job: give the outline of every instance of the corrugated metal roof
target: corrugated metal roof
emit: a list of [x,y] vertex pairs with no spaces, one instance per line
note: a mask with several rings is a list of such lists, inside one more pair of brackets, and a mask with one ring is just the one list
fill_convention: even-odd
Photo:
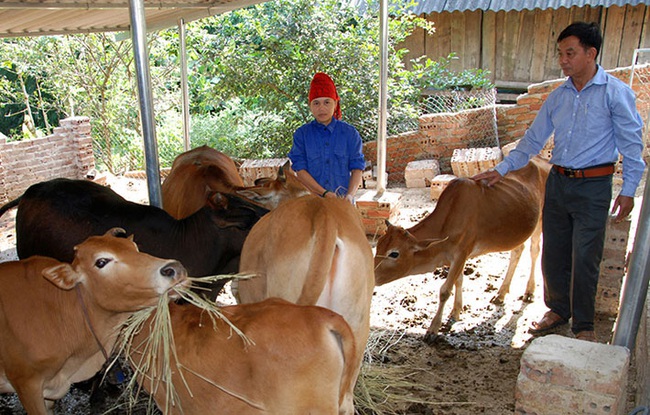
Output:
[[650,4],[650,0],[420,0],[419,4],[412,9],[415,14],[463,11],[473,11],[477,10],[492,11],[515,11],[541,9],[557,9],[562,7],[569,8],[574,6],[581,7],[587,6],[596,7],[602,6],[606,7],[645,4]]
[[[64,34],[100,32],[128,31],[130,27],[129,0],[0,0],[0,37],[38,36]],[[259,3],[266,0],[141,0],[144,7],[147,30],[156,30],[176,26],[181,17],[187,22]]]

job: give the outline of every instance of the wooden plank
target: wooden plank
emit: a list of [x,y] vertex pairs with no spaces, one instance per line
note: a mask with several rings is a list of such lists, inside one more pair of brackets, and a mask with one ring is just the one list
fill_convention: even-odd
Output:
[[593,22],[598,23],[602,28],[601,21],[601,17],[603,6],[591,7],[593,6],[586,6],[584,7],[585,11],[584,20],[586,22]]
[[456,54],[456,58],[451,61],[450,69],[454,71],[463,71],[464,57],[466,53],[465,48],[465,21],[464,12],[456,11],[450,14],[450,46],[451,52]]
[[496,13],[492,11],[483,13],[482,26],[482,42],[480,67],[485,70],[490,71],[490,77],[493,83],[495,79],[496,63]]
[[534,35],[529,40],[532,44],[533,51],[531,65],[530,82],[535,83],[544,81],[544,69],[547,59],[555,60],[554,56],[547,57],[547,53],[549,48],[549,43],[555,43],[550,34],[553,17],[553,9],[536,10],[535,15],[534,28],[536,29]]
[[508,34],[505,25],[505,21],[506,11],[500,11],[496,13],[495,27],[496,37],[496,44],[495,55],[496,59],[495,64],[495,78],[504,80],[508,78],[505,73],[505,67],[503,57],[504,41]]
[[535,37],[535,11],[527,10],[522,10],[519,14],[520,29],[517,38],[512,81],[531,81],[531,67],[533,56],[533,50],[531,42]]
[[601,66],[606,70],[616,68],[618,63],[618,58],[621,46],[621,37],[625,16],[625,7],[612,6],[608,8],[604,29],[603,27],[603,42],[601,62]]
[[514,70],[517,58],[517,46],[519,42],[519,26],[520,28],[519,12],[513,11],[505,12],[504,26],[507,30],[504,30],[503,47],[501,57],[503,61],[503,77],[500,79],[515,79]]
[[479,10],[464,13],[466,21],[465,22],[465,54],[462,56],[464,68],[480,68],[481,38],[481,21],[483,12]]
[[447,12],[431,15],[435,25],[436,31],[433,35],[428,35],[425,47],[427,56],[434,60],[438,60],[441,58],[446,58],[451,51],[450,44],[450,13]]
[[643,27],[643,21],[645,13],[645,5],[641,4],[642,5],[633,6],[627,5],[625,8],[625,13],[624,30],[622,31],[621,48],[618,59],[618,67],[631,66],[634,50],[638,48]]
[[418,27],[413,31],[411,35],[406,38],[403,42],[397,45],[397,49],[405,48],[409,51],[405,56],[403,60],[407,69],[410,70],[412,67],[411,60],[426,55],[425,50],[425,45],[426,33],[424,29]]
[[650,7],[646,6],[645,14],[643,24],[642,32],[640,42],[640,48],[650,48]]
[[564,76],[558,64],[557,57],[557,38],[563,29],[564,30],[570,23],[570,13],[569,9],[563,8],[555,10],[551,27],[550,38],[547,48],[547,59],[544,68],[544,79],[549,80],[563,78]]

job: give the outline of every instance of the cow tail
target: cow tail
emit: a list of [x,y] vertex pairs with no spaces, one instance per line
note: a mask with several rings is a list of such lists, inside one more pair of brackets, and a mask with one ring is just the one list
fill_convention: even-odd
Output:
[[[319,304],[319,300],[324,295],[323,291],[327,286],[331,287],[332,283],[330,280],[332,272],[332,268],[335,264],[335,256],[337,253],[336,232],[330,231],[337,228],[335,223],[323,223],[320,228],[330,230],[325,232],[317,232],[311,236],[313,242],[310,262],[307,275],[299,298],[296,304],[303,305],[311,305],[315,304],[330,308],[327,304]],[[324,219],[328,221],[329,217]]]
[[19,203],[22,197],[22,196],[19,197],[7,203],[1,207],[0,208],[0,216],[1,216],[7,211],[12,208],[16,207]]
[[343,405],[346,398],[351,404],[354,399],[354,386],[356,382],[356,373],[358,358],[356,355],[356,341],[351,329],[344,319],[338,319],[340,323],[331,325],[329,329],[331,334],[335,339],[342,354],[343,362],[344,363],[339,392],[339,406]]

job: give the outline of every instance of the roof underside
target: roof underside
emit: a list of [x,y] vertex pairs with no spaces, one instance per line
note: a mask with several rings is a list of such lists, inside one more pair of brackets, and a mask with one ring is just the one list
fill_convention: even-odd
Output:
[[415,14],[449,12],[460,11],[473,11],[477,10],[492,11],[515,11],[541,9],[541,10],[588,6],[593,7],[597,7],[601,6],[605,7],[644,4],[650,3],[648,0],[421,0],[417,6],[413,8]]
[[[130,26],[129,0],[90,0],[86,1],[64,0],[38,0],[34,1],[0,0],[0,37],[38,36],[81,33],[121,31],[128,31]],[[148,30],[156,30],[176,26],[181,18],[187,22],[260,3],[265,0],[144,0],[146,25]]]

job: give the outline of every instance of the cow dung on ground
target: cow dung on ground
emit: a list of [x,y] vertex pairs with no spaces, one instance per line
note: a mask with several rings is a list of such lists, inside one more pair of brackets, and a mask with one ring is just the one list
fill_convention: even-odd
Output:
[[[428,414],[445,415],[504,414],[514,412],[514,393],[521,355],[532,339],[527,332],[529,325],[544,313],[541,282],[539,280],[533,304],[523,303],[522,298],[530,264],[526,248],[514,277],[510,293],[502,307],[489,303],[495,292],[488,287],[499,287],[508,264],[508,253],[489,254],[468,261],[464,281],[465,308],[462,319],[439,337],[433,346],[428,346],[421,340],[436,310],[439,288],[446,276],[445,269],[409,277],[375,288],[371,312],[371,334],[358,388],[364,396],[355,403],[364,414]],[[407,227],[422,219],[434,207],[428,189],[388,189],[403,194],[398,224]],[[0,218],[0,261],[9,260],[15,253],[15,236],[13,232],[13,213]],[[77,388],[56,406],[57,414],[88,414],[88,394]],[[113,189],[128,199],[140,202],[147,200],[146,184],[142,181],[121,178],[111,182]],[[0,414],[22,415],[19,402],[11,395],[0,396]],[[607,342],[611,336],[614,321],[602,317],[595,323],[599,341]],[[228,292],[219,299],[224,302],[233,301]],[[567,328],[558,333],[570,336]],[[452,309],[449,301],[445,316]],[[111,414],[127,413],[117,410]]]

